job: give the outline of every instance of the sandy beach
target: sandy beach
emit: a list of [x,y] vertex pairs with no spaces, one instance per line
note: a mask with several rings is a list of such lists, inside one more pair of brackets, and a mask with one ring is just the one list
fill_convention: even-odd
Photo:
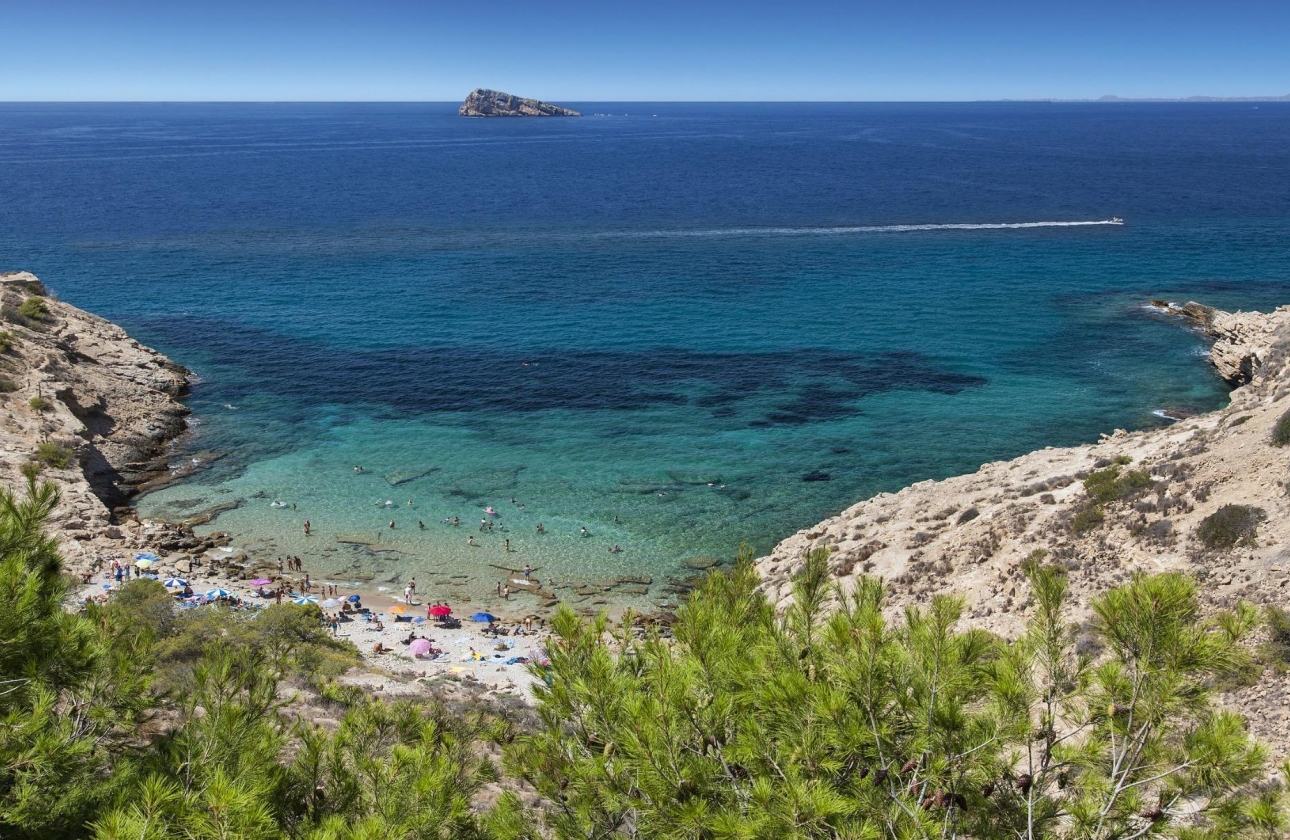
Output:
[[[425,618],[428,601],[414,597],[412,606],[405,604],[401,595],[348,587],[332,580],[313,580],[313,596],[320,605],[331,596],[341,601],[358,594],[361,604],[375,618],[366,622],[359,613],[343,614],[339,608],[323,609],[325,616],[344,615],[334,635],[355,645],[368,671],[354,670],[339,681],[388,694],[417,694],[423,690],[417,680],[457,679],[476,682],[489,690],[530,699],[529,689],[534,679],[522,661],[543,651],[549,634],[543,618],[530,611],[498,614],[497,626],[510,634],[493,637],[481,632],[489,625],[471,620],[470,616],[481,608],[468,605],[453,606],[453,615],[462,625],[455,629]],[[177,569],[174,562],[163,557],[146,572],[161,581],[176,577],[186,581],[197,596],[221,588],[251,612],[276,603],[273,597],[260,598],[249,581],[231,580],[220,568],[189,574]],[[77,601],[111,596],[119,587],[108,564],[76,592]],[[412,656],[407,643],[410,634],[428,639],[438,653],[422,657]],[[517,635],[524,618],[533,615],[533,632]],[[289,591],[300,592],[293,584],[304,575],[282,575]],[[319,595],[320,586],[337,586],[336,596]],[[122,563],[133,563],[134,553],[117,555]],[[406,613],[390,612],[391,607],[406,606]],[[199,604],[192,609],[209,609],[209,605]],[[282,603],[291,603],[291,596],[283,596]]]

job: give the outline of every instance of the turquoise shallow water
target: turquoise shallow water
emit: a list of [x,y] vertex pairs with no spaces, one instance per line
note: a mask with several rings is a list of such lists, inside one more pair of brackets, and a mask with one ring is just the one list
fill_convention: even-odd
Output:
[[[560,584],[647,573],[660,582],[696,555],[731,556],[742,541],[760,550],[863,497],[1040,447],[1092,440],[1105,431],[1164,423],[1153,410],[1220,406],[1226,391],[1204,365],[1202,341],[1140,306],[1155,295],[1249,308],[1285,302],[1290,251],[1290,109],[1220,106],[657,106],[656,117],[510,122],[456,120],[447,106],[0,106],[0,192],[0,242],[6,264],[36,271],[69,301],[113,319],[196,372],[194,433],[175,452],[176,467],[202,463],[189,478],[139,500],[141,514],[180,517],[228,501],[245,500],[215,523],[257,554],[299,553],[338,578],[429,579],[431,596],[482,595],[498,578],[490,564],[533,565]],[[1123,215],[1127,224],[993,228],[998,223],[1096,221]],[[486,505],[498,509],[502,531],[476,533]],[[337,538],[379,542],[375,553]]]

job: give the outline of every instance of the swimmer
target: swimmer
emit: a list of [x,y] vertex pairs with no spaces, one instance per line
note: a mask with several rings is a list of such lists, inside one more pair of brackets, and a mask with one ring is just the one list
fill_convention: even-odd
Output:
[[474,535],[470,535],[468,538],[468,545],[472,546],[476,546]]
[[423,522],[423,521],[418,520],[418,525],[420,530],[425,530],[425,526]]
[[363,468],[358,465],[353,466],[353,471],[358,472],[363,472]]
[[407,506],[413,506],[413,501],[410,499],[406,502]]
[[543,523],[538,523],[536,527],[536,532],[539,534],[543,534],[545,530]]
[[588,536],[588,532],[585,526],[580,527],[580,532],[581,536],[586,537]]
[[390,530],[395,528],[395,521],[390,519],[389,526]]

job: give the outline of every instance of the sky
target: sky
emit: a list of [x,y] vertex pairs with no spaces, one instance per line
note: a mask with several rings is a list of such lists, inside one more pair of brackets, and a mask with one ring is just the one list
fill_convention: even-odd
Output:
[[1193,95],[1290,95],[1290,2],[1208,0],[1090,2],[965,0],[673,2],[619,2],[398,0],[0,0],[0,101],[210,100],[458,101],[477,86],[558,102],[661,101],[942,101],[1011,98],[1179,97]]

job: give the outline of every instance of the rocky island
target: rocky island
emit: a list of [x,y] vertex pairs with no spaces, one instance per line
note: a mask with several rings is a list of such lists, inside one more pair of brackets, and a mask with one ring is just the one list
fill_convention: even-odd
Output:
[[577,111],[537,100],[517,97],[510,94],[483,88],[479,88],[471,92],[458,110],[459,116],[476,117],[501,117],[550,116],[573,117],[582,116]]

